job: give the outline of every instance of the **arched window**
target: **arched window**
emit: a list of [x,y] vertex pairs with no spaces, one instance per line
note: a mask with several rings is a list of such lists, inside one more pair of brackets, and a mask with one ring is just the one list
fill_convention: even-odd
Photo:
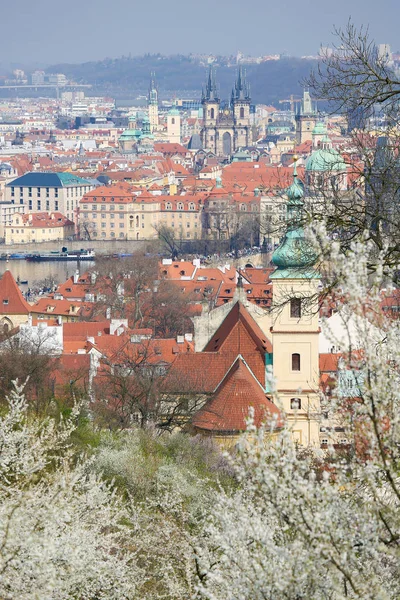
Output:
[[290,317],[293,318],[301,318],[301,299],[299,298],[292,298],[290,301]]
[[189,210],[194,211],[195,209],[195,207],[194,203],[190,203],[189,208]]
[[179,202],[177,206],[177,209],[181,211],[182,209],[183,211],[183,203]]
[[214,108],[211,108],[210,113],[210,118],[213,119],[214,119],[215,115],[215,113]]
[[167,202],[166,205],[166,210],[171,210],[172,208],[172,204],[169,202]]
[[242,211],[246,211],[246,206],[245,204],[241,204],[240,206],[240,210]]
[[300,410],[301,408],[301,399],[299,398],[291,398],[290,401],[290,409],[293,410]]
[[175,119],[176,118],[172,117],[171,122],[172,125],[176,124],[175,123]]
[[241,107],[240,110],[240,118],[244,118],[244,107]]
[[300,354],[298,353],[293,353],[292,356],[292,371],[300,371]]
[[139,217],[140,216],[136,215],[136,227],[139,227]]

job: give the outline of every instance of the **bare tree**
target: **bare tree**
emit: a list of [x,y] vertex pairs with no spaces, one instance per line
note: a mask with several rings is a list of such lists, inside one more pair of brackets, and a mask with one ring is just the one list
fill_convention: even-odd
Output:
[[[325,220],[329,234],[340,240],[344,251],[348,249],[351,241],[365,235],[375,245],[376,253],[383,252],[385,256],[384,262],[389,268],[400,263],[400,235],[398,225],[400,217],[400,168],[398,157],[400,143],[398,130],[399,116],[400,80],[387,56],[381,54],[365,28],[357,29],[350,20],[346,28],[336,30],[337,43],[332,54],[326,54],[320,62],[318,69],[312,73],[308,81],[316,96],[328,100],[333,111],[340,112],[346,117],[348,125],[347,137],[341,151],[347,165],[347,188],[335,187],[335,174],[326,170],[325,181],[306,181],[308,195],[311,200],[305,208],[306,221]],[[376,263],[373,252],[370,257],[370,270],[374,271]],[[329,187],[325,183],[330,177],[332,182]]]

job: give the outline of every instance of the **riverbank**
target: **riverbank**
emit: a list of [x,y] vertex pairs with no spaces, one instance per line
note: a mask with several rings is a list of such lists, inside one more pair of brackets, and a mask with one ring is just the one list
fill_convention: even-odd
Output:
[[0,245],[0,254],[5,253],[44,253],[54,251],[59,251],[63,247],[67,247],[69,251],[83,249],[95,249],[96,255],[107,254],[111,254],[121,252],[129,252],[136,253],[154,250],[155,242],[142,240],[122,241],[81,240],[75,241],[56,241],[39,243],[4,245]]

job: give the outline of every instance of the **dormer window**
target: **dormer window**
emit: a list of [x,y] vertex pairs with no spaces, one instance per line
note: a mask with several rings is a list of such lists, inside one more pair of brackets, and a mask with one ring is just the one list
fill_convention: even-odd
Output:
[[9,301],[8,299],[3,299],[3,305],[8,305]]
[[189,206],[189,210],[193,211],[195,210],[195,206],[194,203],[190,203]]
[[171,210],[172,208],[172,206],[170,202],[167,202],[166,205],[166,210]]
[[177,208],[177,209],[181,211],[182,209],[183,211],[184,206],[183,208],[183,203],[179,202]]

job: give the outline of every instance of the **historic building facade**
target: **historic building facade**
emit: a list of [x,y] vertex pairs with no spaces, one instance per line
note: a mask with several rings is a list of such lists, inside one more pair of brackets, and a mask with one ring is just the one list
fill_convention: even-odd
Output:
[[240,66],[231,97],[230,105],[222,109],[215,77],[215,72],[210,68],[205,91],[202,96],[203,116],[203,127],[201,131],[201,140],[203,149],[210,151],[219,156],[229,157],[240,148],[248,147],[251,143],[250,106],[251,102],[249,85],[247,83],[245,75]]

